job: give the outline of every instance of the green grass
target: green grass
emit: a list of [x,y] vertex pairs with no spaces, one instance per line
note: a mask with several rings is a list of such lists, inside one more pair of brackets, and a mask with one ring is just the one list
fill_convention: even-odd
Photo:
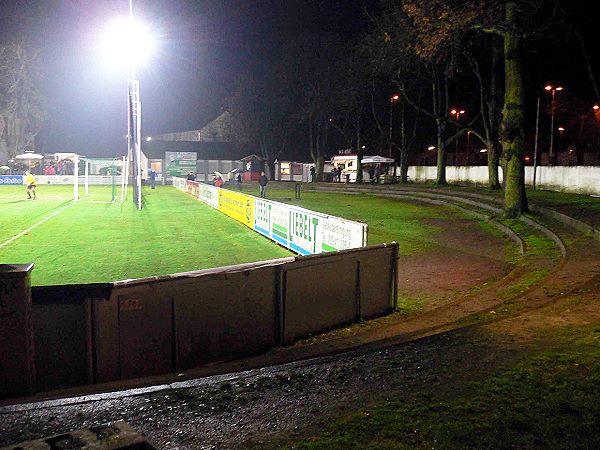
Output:
[[307,449],[336,449],[485,448],[540,448],[583,449],[600,448],[599,432],[600,416],[600,328],[569,329],[559,336],[554,336],[550,349],[537,351],[525,357],[512,368],[501,370],[458,389],[424,392],[414,395],[403,393],[397,399],[366,409],[355,411],[323,426],[322,431],[306,439],[290,443],[284,448]]
[[[24,187],[3,187],[0,191],[0,244],[26,229],[66,207],[62,212],[13,242],[0,248],[0,264],[35,262],[32,278],[34,285],[100,282],[142,277],[290,256],[289,252],[217,211],[169,186],[160,186],[155,190],[145,189],[145,209],[137,211],[130,200],[125,203],[99,203],[110,199],[110,187],[91,186],[90,196],[71,206],[72,186],[38,186],[38,200],[27,200]],[[369,225],[368,244],[398,241],[402,255],[422,254],[438,248],[437,235],[440,229],[435,223],[453,217],[463,219],[463,215],[447,208],[375,197],[370,195],[348,195],[320,192],[303,192],[301,201],[293,201],[293,190],[271,189],[269,198],[353,220],[365,222]],[[259,192],[252,187],[243,191],[255,195]]]
[[[0,264],[35,263],[32,279],[34,285],[104,282],[127,278],[143,277],[290,256],[291,253],[215,210],[171,187],[160,187],[155,190],[145,190],[145,208],[138,212],[130,200],[122,205],[118,203],[93,203],[80,201],[0,250]],[[40,186],[38,190],[38,200],[24,200],[24,189],[2,187],[0,201],[0,244],[16,234],[69,204],[68,197],[71,188],[66,186]],[[95,191],[99,193],[93,200],[110,199],[110,190],[96,187]]]
[[384,198],[362,193],[349,195],[323,192],[303,192],[300,200],[293,200],[294,192],[290,190],[274,189],[269,192],[269,199],[288,203],[312,210],[317,211],[368,224],[368,241],[370,245],[395,241],[400,244],[400,253],[405,256],[425,253],[438,245],[437,233],[441,230],[432,222],[452,218],[465,218],[466,216],[450,208]]

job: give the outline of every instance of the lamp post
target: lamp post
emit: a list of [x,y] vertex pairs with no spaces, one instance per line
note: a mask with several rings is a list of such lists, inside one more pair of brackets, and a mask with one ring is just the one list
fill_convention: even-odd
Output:
[[539,124],[540,102],[540,95],[538,94],[537,102],[536,119],[535,137],[534,150],[533,174],[533,183],[532,183],[534,192],[536,189],[537,164],[538,148],[538,144]]
[[453,108],[450,112],[450,115],[455,119],[456,123],[456,129],[457,137],[455,141],[455,153],[458,153],[458,144],[459,136],[458,138],[459,120],[461,115],[465,114],[465,110]]
[[551,92],[551,126],[550,139],[549,160],[549,164],[553,164],[554,153],[553,152],[554,123],[555,111],[555,93],[558,91],[562,91],[563,87],[559,86],[555,87],[551,85],[546,85],[544,89],[548,92]]
[[393,121],[393,108],[394,102],[398,101],[399,100],[399,96],[400,95],[396,94],[390,97],[389,127],[389,132],[388,141],[389,139],[388,148],[388,157],[391,158],[392,156],[392,143]]

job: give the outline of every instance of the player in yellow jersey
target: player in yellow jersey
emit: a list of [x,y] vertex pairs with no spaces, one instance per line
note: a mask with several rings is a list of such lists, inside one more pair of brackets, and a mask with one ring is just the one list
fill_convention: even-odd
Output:
[[[36,199],[36,191],[37,181],[33,175],[28,171],[25,172],[26,178],[26,182],[27,186],[26,191],[29,198],[30,199]],[[31,194],[33,194],[33,198],[32,196]]]

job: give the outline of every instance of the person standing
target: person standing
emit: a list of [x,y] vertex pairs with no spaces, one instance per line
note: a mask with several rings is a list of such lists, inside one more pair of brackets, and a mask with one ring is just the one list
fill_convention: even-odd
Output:
[[242,176],[240,172],[238,172],[236,176],[236,181],[237,187],[240,192],[242,191]]
[[[25,172],[26,178],[26,182],[27,186],[26,191],[29,199],[36,199],[36,191],[37,181],[35,177],[28,171]],[[33,194],[33,198],[32,196],[31,194]]]
[[264,171],[263,173],[262,171],[259,179],[260,197],[265,198],[266,198],[266,188],[268,181],[267,177],[266,177]]
[[157,174],[155,170],[154,169],[150,169],[150,173],[149,174],[151,185],[151,189],[155,189],[156,184],[156,180]]

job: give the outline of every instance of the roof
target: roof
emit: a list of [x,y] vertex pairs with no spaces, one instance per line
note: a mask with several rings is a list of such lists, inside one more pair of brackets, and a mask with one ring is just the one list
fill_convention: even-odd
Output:
[[227,110],[200,129],[178,132],[162,134],[154,136],[150,136],[146,138],[149,141],[168,141],[191,142],[229,142],[229,133],[231,122],[231,115]]
[[250,154],[252,155],[249,155],[240,159],[240,160],[244,162],[256,160],[264,161],[264,158],[255,154]]

